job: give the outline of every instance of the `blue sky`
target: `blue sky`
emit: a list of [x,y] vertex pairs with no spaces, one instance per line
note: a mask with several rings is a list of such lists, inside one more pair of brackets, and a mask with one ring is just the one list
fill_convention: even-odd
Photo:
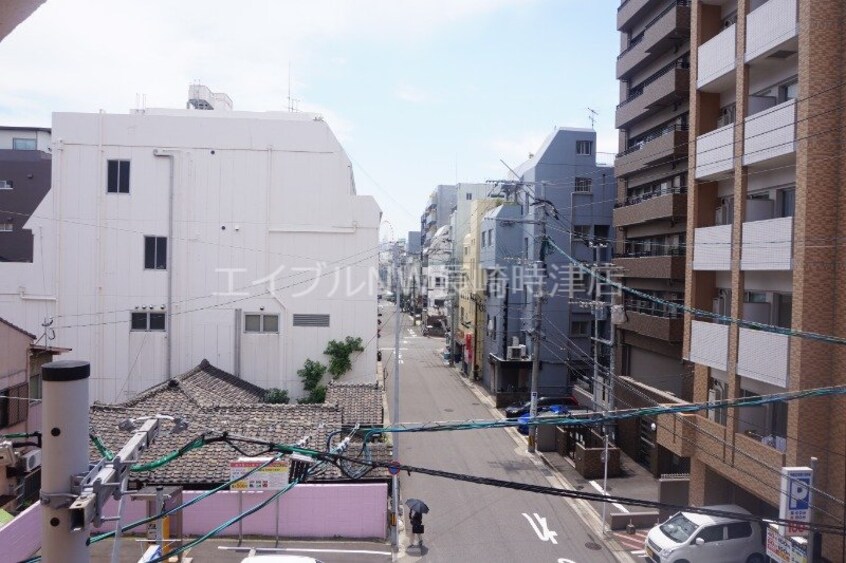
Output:
[[514,168],[557,126],[589,127],[587,106],[598,111],[599,151],[617,152],[613,118],[619,90],[613,74],[620,39],[615,29],[616,0],[313,0],[309,1],[247,0],[237,3],[221,1],[49,0],[0,44],[0,124],[49,126],[51,111],[127,111],[143,93],[148,107],[182,107],[189,82],[199,79],[214,90],[229,93],[239,110],[278,110],[287,107],[289,63],[293,93],[301,110],[321,112],[338,135],[355,164],[358,191],[374,195],[399,237],[417,228],[428,194],[439,183],[481,182],[506,176],[501,158]]

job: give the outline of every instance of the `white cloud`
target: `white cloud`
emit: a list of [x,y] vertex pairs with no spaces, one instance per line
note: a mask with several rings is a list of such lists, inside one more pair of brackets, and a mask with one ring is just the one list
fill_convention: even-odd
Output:
[[423,90],[408,84],[399,84],[394,91],[395,96],[401,100],[406,102],[418,104],[430,101],[430,96],[425,92]]

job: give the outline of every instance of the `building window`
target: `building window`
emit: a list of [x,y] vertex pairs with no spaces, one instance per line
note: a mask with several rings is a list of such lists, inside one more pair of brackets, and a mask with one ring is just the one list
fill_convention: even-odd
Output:
[[593,151],[593,141],[576,141],[576,155],[592,155]]
[[0,190],[12,190],[13,188],[13,182],[10,180],[0,180]]
[[244,319],[244,331],[248,333],[279,333],[279,315],[275,314],[245,314]]
[[29,396],[29,383],[23,383],[0,391],[0,428],[5,428],[26,421],[28,416]]
[[165,313],[163,312],[158,313],[154,312],[133,312],[131,315],[131,331],[165,331]]
[[29,379],[29,396],[30,400],[40,400],[42,397],[42,376],[39,370],[39,372],[32,375]]
[[129,193],[130,183],[130,161],[126,160],[109,160],[107,163],[107,193]]
[[571,336],[580,337],[589,336],[590,332],[590,321],[572,321],[571,324]]
[[790,189],[781,190],[780,207],[780,217],[791,217],[795,215],[796,194],[795,187]]
[[472,200],[472,193],[466,193],[465,196],[468,201]]
[[592,183],[592,179],[584,177],[575,177],[575,192],[587,192],[591,191]]
[[434,287],[439,288],[443,287],[443,278],[441,277],[435,277],[434,280]]
[[13,138],[13,150],[37,150],[37,144],[36,139]]
[[144,239],[145,257],[144,259],[145,269],[150,269],[163,270],[167,268],[167,237],[145,236]]
[[13,223],[9,222],[0,222],[0,232],[12,232],[13,230]]

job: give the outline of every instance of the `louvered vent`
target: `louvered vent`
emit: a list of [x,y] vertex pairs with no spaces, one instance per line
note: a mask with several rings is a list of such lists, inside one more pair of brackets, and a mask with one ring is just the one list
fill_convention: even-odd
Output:
[[330,315],[318,314],[293,314],[293,327],[329,327],[330,323]]

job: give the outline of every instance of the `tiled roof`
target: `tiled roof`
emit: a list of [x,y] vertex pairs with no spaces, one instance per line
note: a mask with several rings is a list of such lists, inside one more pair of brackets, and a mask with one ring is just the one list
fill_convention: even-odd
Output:
[[328,386],[326,395],[325,404],[337,404],[342,409],[344,425],[360,424],[362,426],[383,426],[383,391],[377,383],[370,384],[358,383],[345,383],[331,382]]
[[35,340],[36,336],[23,329],[4,319],[0,316],[0,323],[4,324],[13,329],[29,337],[30,339]]
[[[148,390],[128,402],[116,405],[95,404],[90,411],[90,426],[109,449],[116,452],[132,436],[132,431],[119,430],[118,425],[122,420],[156,414],[180,415],[187,419],[189,427],[186,432],[171,435],[172,422],[161,421],[161,431],[156,441],[141,457],[142,464],[154,460],[181,447],[202,433],[227,431],[232,434],[280,443],[294,444],[307,435],[311,436],[310,447],[324,451],[329,433],[341,430],[348,422],[343,410],[348,407],[353,413],[352,418],[364,420],[364,412],[373,417],[376,410],[355,407],[356,399],[378,400],[378,424],[381,424],[381,390],[372,386],[333,384],[336,401],[320,404],[269,404],[261,402],[265,390],[237,378],[203,361],[197,368]],[[132,480],[138,484],[153,484],[195,486],[218,484],[229,479],[229,462],[244,455],[225,443],[215,443],[196,450],[154,471],[132,474]],[[374,444],[371,450],[372,460],[390,460],[390,448],[384,444]],[[330,466],[328,470],[316,476],[315,480],[346,480],[337,468]],[[248,455],[257,455],[263,447],[241,443],[242,450]],[[385,470],[375,470],[365,478],[387,478]],[[352,445],[347,455],[357,456],[360,447]],[[91,445],[91,459],[100,459],[99,452]]]

